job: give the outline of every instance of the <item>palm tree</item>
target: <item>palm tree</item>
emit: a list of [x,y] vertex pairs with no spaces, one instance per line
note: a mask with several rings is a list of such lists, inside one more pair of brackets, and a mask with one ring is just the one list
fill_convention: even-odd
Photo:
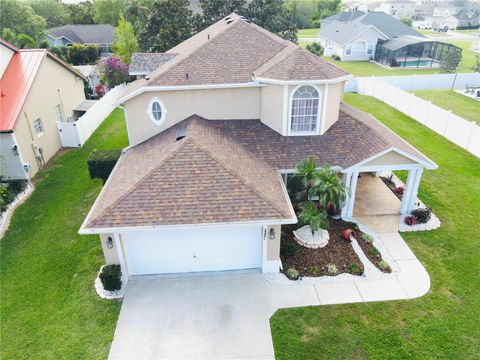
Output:
[[298,214],[298,218],[304,225],[309,225],[313,236],[318,230],[328,228],[328,219],[326,214],[324,210],[317,207],[316,204],[310,201],[306,201],[300,205],[300,211]]
[[296,167],[296,172],[293,176],[300,181],[302,189],[296,196],[299,200],[307,200],[307,196],[309,191],[315,184],[316,175],[317,171],[314,159],[312,158],[302,160]]
[[125,5],[124,11],[125,17],[130,23],[134,25],[136,33],[140,31],[143,25],[146,21],[151,11],[148,6],[148,2],[140,0],[128,0]]
[[347,198],[348,190],[336,173],[331,167],[327,166],[315,172],[314,184],[310,189],[308,193],[309,196],[318,196],[320,205],[326,209],[331,206],[334,213],[338,212],[342,202]]

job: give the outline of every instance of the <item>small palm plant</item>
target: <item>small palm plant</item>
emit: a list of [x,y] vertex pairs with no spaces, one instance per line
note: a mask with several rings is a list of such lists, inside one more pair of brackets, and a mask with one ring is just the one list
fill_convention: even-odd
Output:
[[318,208],[315,203],[310,201],[306,201],[300,205],[300,211],[298,214],[298,218],[303,224],[311,226],[310,227],[313,236],[319,230],[328,228],[328,219],[326,214],[324,210]]
[[341,205],[345,200],[348,194],[348,190],[336,172],[327,166],[315,172],[314,185],[309,189],[308,196],[318,196],[320,205],[327,209],[331,207],[332,213],[337,213]]
[[297,166],[295,176],[300,181],[302,190],[296,196],[298,200],[306,200],[309,192],[311,188],[315,185],[318,170],[316,168],[315,162],[313,158],[303,159]]

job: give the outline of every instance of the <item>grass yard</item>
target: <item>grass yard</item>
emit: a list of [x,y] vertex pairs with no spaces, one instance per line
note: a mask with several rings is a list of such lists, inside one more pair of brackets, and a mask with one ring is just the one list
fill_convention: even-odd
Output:
[[434,231],[403,234],[410,247],[425,266],[431,277],[431,291],[423,297],[413,300],[298,308],[280,310],[271,319],[272,334],[277,359],[477,359],[480,352],[480,291],[478,285],[480,281],[480,250],[476,233],[478,227],[480,210],[480,160],[422,125],[374,98],[346,93],[345,101],[372,114],[424,153],[439,165],[439,170],[425,172],[422,179],[419,196],[442,220],[442,227]]
[[16,210],[9,229],[0,243],[0,295],[1,333],[0,358],[5,359],[106,359],[120,308],[120,303],[101,300],[97,296],[93,287],[93,281],[99,268],[104,262],[98,236],[79,236],[77,231],[101,188],[101,180],[94,181],[89,178],[86,162],[89,153],[94,149],[119,149],[125,147],[128,143],[122,110],[115,110],[103,123],[82,148],[65,152],[56,157],[46,169],[41,171],[35,178],[36,189],[30,198]]
[[316,37],[320,31],[320,29],[318,28],[313,28],[309,29],[299,29],[297,33],[297,34],[299,38],[304,37]]
[[430,101],[434,104],[447,110],[451,110],[455,114],[467,120],[476,121],[480,126],[480,102],[467,97],[450,90],[418,90],[413,92],[414,94],[426,100]]
[[454,30],[455,32],[466,35],[471,35],[477,32],[480,32],[480,28],[476,28],[478,29],[470,29],[458,30]]
[[414,29],[418,32],[426,36],[433,37],[447,37],[452,36],[451,34],[443,32],[439,32],[431,30],[421,29]]
[[475,53],[471,50],[472,42],[471,40],[449,40],[448,42],[462,48],[462,59],[460,63],[459,72],[473,72],[472,67],[474,66],[475,62]]

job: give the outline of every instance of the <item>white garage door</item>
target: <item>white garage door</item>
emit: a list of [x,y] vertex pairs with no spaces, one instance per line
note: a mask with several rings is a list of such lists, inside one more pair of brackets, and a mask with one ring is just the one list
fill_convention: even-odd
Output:
[[122,238],[129,275],[212,271],[260,268],[262,261],[262,228],[258,226],[229,226],[227,227],[201,227],[193,229],[174,229],[123,233]]

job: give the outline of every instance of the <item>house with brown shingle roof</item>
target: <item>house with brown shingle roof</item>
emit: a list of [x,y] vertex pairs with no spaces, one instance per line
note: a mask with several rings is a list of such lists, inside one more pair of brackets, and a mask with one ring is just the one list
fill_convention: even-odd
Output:
[[80,234],[99,234],[107,264],[120,264],[125,277],[147,274],[253,269],[277,273],[281,267],[280,254],[281,226],[298,222],[286,189],[286,183],[300,161],[312,156],[318,166],[330,165],[338,170],[350,192],[342,210],[342,217],[351,218],[355,204],[356,183],[360,173],[387,170],[408,170],[409,174],[401,212],[407,212],[412,208],[423,169],[435,169],[436,165],[371,116],[342,103],[345,82],[352,76],[339,68],[235,14],[234,13],[166,52],[156,69],[129,85],[117,101],[119,107],[124,109],[130,145],[123,153],[80,229]]

